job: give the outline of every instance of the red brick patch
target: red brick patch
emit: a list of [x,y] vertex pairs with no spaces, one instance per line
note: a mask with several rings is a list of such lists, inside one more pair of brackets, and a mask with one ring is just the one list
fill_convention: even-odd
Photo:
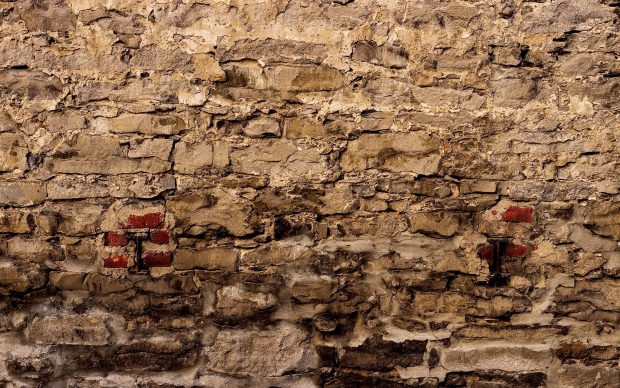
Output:
[[510,244],[506,246],[505,253],[507,256],[514,257],[518,257],[525,256],[530,253],[530,249],[528,246],[520,245],[516,245]]
[[120,247],[125,246],[128,244],[128,240],[126,236],[124,234],[113,232],[107,232],[105,235],[105,245],[107,246],[116,247]]
[[150,241],[156,244],[163,245],[167,245],[170,241],[170,233],[166,230],[159,230],[151,232],[150,237]]
[[146,266],[151,267],[167,267],[171,266],[172,262],[172,252],[156,252],[145,252],[142,257],[142,261]]
[[491,245],[483,245],[478,251],[478,256],[489,264],[493,263],[494,253],[494,247]]
[[127,222],[124,226],[125,229],[138,228],[155,228],[160,227],[163,222],[164,218],[164,213],[148,213],[143,215],[129,215]]
[[112,255],[108,257],[108,258],[104,260],[104,267],[107,268],[127,268],[129,259],[127,255]]
[[533,216],[533,209],[530,207],[524,207],[510,206],[502,215],[502,220],[509,222],[532,222]]

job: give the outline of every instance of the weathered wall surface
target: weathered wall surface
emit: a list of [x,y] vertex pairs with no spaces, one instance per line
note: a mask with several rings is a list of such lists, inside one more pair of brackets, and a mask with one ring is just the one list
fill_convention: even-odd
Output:
[[10,387],[448,387],[611,387],[620,384],[620,324],[619,77],[618,3],[610,0],[523,1],[357,0],[184,0],[20,0],[0,2],[0,383]]

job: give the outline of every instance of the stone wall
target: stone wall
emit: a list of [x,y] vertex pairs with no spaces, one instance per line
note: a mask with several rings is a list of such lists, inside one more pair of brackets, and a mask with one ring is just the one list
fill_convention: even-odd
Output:
[[613,387],[620,382],[620,200],[619,191],[620,3],[610,0],[221,0],[12,0],[0,2],[0,386],[23,387]]

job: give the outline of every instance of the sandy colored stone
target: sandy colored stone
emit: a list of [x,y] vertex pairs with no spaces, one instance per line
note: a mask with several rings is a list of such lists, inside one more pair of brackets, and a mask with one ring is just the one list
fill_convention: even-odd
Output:
[[437,151],[438,141],[427,134],[421,133],[404,133],[399,134],[362,135],[359,139],[351,141],[341,158],[342,169],[346,171],[357,171],[374,168],[394,172],[410,172],[422,175],[429,175],[437,172],[439,167],[440,155],[427,153]]
[[116,133],[128,133],[137,132],[149,135],[171,135],[178,134],[181,130],[185,128],[185,122],[180,118],[174,116],[146,114],[124,114],[105,122],[104,126],[111,132]]
[[182,142],[176,144],[175,148],[174,165],[175,170],[181,173],[195,173],[208,168],[213,165],[213,144],[206,142],[196,144],[180,143]]
[[[271,376],[279,376],[289,371],[303,371],[316,365],[316,357],[309,348],[307,333],[293,325],[284,323],[267,330],[251,329],[246,331],[240,330],[225,330],[218,332],[213,344],[209,349],[210,356],[207,362],[207,367],[214,371],[222,373],[236,373],[244,375]],[[267,358],[262,356],[267,353],[271,356]]]
[[234,249],[218,248],[209,248],[201,250],[193,249],[179,249],[175,252],[174,263],[174,267],[179,270],[199,269],[218,270],[234,270],[237,265],[238,254]]
[[565,0],[436,1],[308,0],[239,1],[21,0],[0,3],[0,386],[135,387],[604,387],[617,385],[620,258],[620,202],[618,93],[620,82],[617,1]]
[[34,182],[21,181],[17,182],[0,182],[0,204],[5,205],[28,206],[39,203],[45,200],[46,196],[46,189],[44,184],[40,182]]
[[49,316],[36,317],[29,326],[27,330],[27,336],[29,340],[36,343],[45,344],[83,345],[105,345],[109,343],[109,331],[105,324],[105,316],[97,315],[47,315]]

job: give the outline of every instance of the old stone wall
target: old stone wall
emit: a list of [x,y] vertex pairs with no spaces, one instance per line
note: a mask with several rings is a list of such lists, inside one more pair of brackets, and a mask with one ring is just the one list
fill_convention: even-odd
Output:
[[15,387],[620,387],[620,150],[620,65],[619,2],[604,0],[0,0],[0,386]]

